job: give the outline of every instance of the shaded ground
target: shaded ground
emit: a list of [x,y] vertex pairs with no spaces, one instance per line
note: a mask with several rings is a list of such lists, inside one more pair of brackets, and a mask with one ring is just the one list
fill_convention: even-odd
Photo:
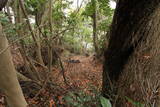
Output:
[[85,88],[90,85],[94,85],[98,88],[100,88],[101,84],[102,75],[101,74],[102,69],[102,65],[98,62],[95,61],[93,57],[77,56],[73,56],[75,57],[72,57],[72,59],[81,61],[79,62],[81,63],[71,63],[66,67],[67,73],[68,71],[67,75],[70,79],[71,83],[75,83],[79,82],[79,86],[86,86],[83,88]]
[[[84,105],[88,105],[88,107],[96,107],[96,100],[94,104],[96,93],[98,96],[100,89],[101,91],[102,73],[102,63],[96,60],[95,60],[94,56],[88,56],[88,57],[78,55],[80,56],[73,56],[69,58],[62,58],[65,73],[65,77],[67,81],[67,85],[64,81],[62,70],[58,67],[53,68],[53,72],[49,73],[48,77],[47,77],[45,73],[44,78],[47,78],[50,77],[50,82],[45,82],[48,79],[44,79],[44,83],[42,86],[39,86],[35,83],[21,82],[21,85],[23,89],[26,98],[31,107],[69,107],[76,106],[77,102],[78,103],[83,105],[81,107]],[[13,60],[16,66],[23,65],[23,62],[19,56],[19,54],[12,52],[13,56]],[[0,94],[0,107],[4,104],[4,95]],[[77,98],[80,98],[85,99],[86,97],[87,96],[91,98],[85,101],[77,100]],[[72,102],[72,100],[74,104],[67,104],[71,102]],[[40,71],[41,68],[36,68]]]

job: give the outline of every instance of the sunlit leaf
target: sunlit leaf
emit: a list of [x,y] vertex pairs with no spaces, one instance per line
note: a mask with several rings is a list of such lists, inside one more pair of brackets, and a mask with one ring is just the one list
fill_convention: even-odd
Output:
[[102,107],[112,107],[111,102],[107,99],[101,96],[100,99]]

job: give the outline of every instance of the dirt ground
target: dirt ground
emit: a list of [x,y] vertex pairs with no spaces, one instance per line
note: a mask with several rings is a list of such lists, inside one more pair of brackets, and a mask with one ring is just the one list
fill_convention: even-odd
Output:
[[[52,81],[52,83],[49,83],[54,85],[50,86],[52,85],[40,86],[38,87],[37,85],[28,83],[28,85],[27,85],[22,82],[21,86],[22,86],[27,102],[31,105],[33,105],[30,107],[49,107],[43,105],[48,105],[56,107],[55,103],[60,102],[58,103],[62,103],[62,100],[65,95],[70,92],[77,91],[81,91],[85,93],[92,94],[91,90],[94,86],[95,90],[99,91],[101,90],[102,78],[102,62],[99,61],[94,58],[94,56],[86,56],[76,55],[69,58],[62,58],[63,65],[65,74],[63,75],[62,71],[60,67],[53,67],[52,71],[53,72],[49,75]],[[18,48],[12,47],[12,49],[13,61],[16,67],[23,66],[23,61],[18,51]],[[2,94],[0,94],[0,107],[5,107],[5,96]],[[36,68],[39,70],[42,68],[38,67]],[[66,81],[64,83],[64,78],[65,76]]]

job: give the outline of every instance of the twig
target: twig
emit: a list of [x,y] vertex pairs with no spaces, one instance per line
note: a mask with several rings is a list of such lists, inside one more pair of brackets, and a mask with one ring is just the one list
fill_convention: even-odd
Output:
[[31,59],[33,62],[39,65],[45,69],[49,70],[48,69],[48,68],[42,64],[33,59]]
[[37,98],[40,94],[45,88],[49,79],[49,77],[48,77],[50,73],[47,74],[48,79],[47,77],[42,87],[39,91],[34,97],[33,99]]
[[58,57],[60,66],[61,67],[61,71],[63,76],[64,82],[66,85],[69,85],[66,78],[65,74],[65,70],[63,66],[63,64],[60,57],[56,51],[54,50],[57,57]]
[[59,56],[59,61],[62,71],[61,69],[64,81],[65,84],[69,85],[66,78],[65,74],[65,70],[63,66],[63,64],[60,57]]

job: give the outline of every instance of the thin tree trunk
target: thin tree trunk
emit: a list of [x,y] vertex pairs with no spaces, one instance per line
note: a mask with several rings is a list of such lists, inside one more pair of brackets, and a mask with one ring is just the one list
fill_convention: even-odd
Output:
[[93,9],[94,9],[93,15],[92,20],[93,18],[93,42],[95,50],[95,51],[98,57],[98,51],[99,53],[97,42],[97,11],[96,0],[92,0]]
[[[24,63],[24,65],[26,69],[30,74],[30,76],[33,78],[31,79],[36,79],[34,76],[32,71],[36,72],[36,69],[32,69],[34,65],[32,65],[28,59],[28,55],[27,57],[25,47],[24,40],[21,39],[19,43],[20,43],[20,47],[22,48],[19,48],[19,50],[22,56]],[[16,18],[15,16],[15,24],[20,25],[24,23],[25,23],[25,21],[22,13],[22,9],[21,9],[19,4],[19,0],[15,0],[17,1],[14,1],[14,7],[13,7]],[[24,34],[26,30],[25,28],[28,27],[24,25],[24,26],[18,29],[17,30],[18,35],[20,38],[26,34]],[[39,49],[38,47],[37,49]]]
[[[8,48],[7,50],[0,54],[0,87],[4,92],[6,96],[8,105],[10,106],[8,107],[26,107],[27,105],[27,104],[24,98],[22,91],[18,82],[15,69],[12,61],[11,54]],[[2,31],[2,27],[0,24],[0,50],[6,49],[8,46],[8,42],[5,36]]]
[[51,39],[53,35],[53,29],[52,22],[53,24],[52,19],[52,11],[53,13],[52,8],[52,0],[50,0],[49,3],[49,24],[51,35],[48,39],[49,44],[48,45],[48,59],[49,57],[48,64],[48,69],[50,73],[52,70],[53,54],[53,52],[52,49],[53,51],[52,46],[52,40]]
[[[14,0],[14,5],[13,9],[14,7],[15,17],[16,15],[15,20],[15,24],[20,25],[24,23],[22,12],[22,11],[19,5],[19,1],[17,0],[15,2]],[[22,48],[19,48],[19,50],[22,56],[25,66],[25,67],[27,70],[28,71],[32,72],[31,71],[31,70],[28,63],[26,56],[26,54],[24,40],[20,40],[19,44],[20,42],[20,47]],[[24,37],[24,30],[25,32],[24,28],[27,26],[23,26],[25,27],[22,27],[18,29],[17,28],[17,32],[20,39],[23,35]]]
[[37,58],[37,62],[38,62],[44,65],[44,64],[41,52],[41,44],[37,36],[35,35],[31,25],[26,11],[25,10],[24,4],[23,0],[18,0],[19,2],[20,7],[22,11],[22,13],[26,19],[26,22],[29,29],[31,33],[33,40],[35,43],[35,49]]
[[[159,81],[160,73],[160,55],[159,57],[160,49],[160,0],[140,0],[142,1],[136,0],[119,0],[117,6],[114,17],[110,33],[110,37],[109,44],[108,48],[105,53],[105,59],[103,77],[103,95],[108,98],[112,98],[112,102],[114,103],[116,107],[127,107],[127,104],[131,103],[129,99],[130,99],[134,102],[138,102],[143,104],[147,107],[157,107],[159,106],[158,102],[160,101],[158,93],[160,88],[160,79]],[[118,95],[118,101],[116,99]],[[134,106],[136,104],[131,104]]]

